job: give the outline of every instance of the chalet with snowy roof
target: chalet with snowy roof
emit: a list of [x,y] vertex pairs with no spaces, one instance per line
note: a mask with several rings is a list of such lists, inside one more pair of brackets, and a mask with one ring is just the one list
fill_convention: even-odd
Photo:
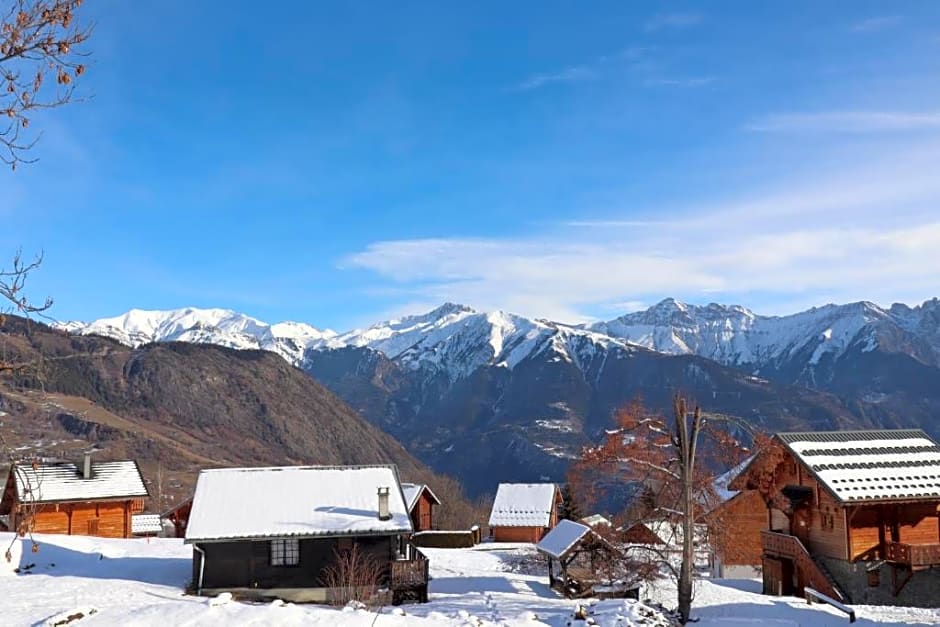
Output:
[[415,532],[433,530],[433,507],[442,503],[426,484],[402,483],[402,489]]
[[495,542],[525,542],[538,543],[558,522],[558,509],[562,502],[561,492],[555,483],[524,484],[502,483],[498,487],[489,522],[491,533]]
[[23,531],[118,538],[129,538],[132,534],[132,516],[144,509],[144,501],[149,495],[136,461],[93,462],[90,455],[85,455],[82,463],[53,462],[14,463],[10,468],[0,505],[0,515],[7,516],[10,531]]
[[844,602],[925,606],[936,606],[940,574],[940,446],[921,430],[873,430],[805,433],[781,433],[774,436],[775,451],[765,451],[750,469],[730,484],[733,489],[757,489],[765,498],[766,529],[760,533],[765,594],[794,594],[808,586]]
[[[226,591],[257,598],[279,598],[300,602],[327,602],[335,599],[336,580],[329,575],[343,558],[355,552],[373,562],[378,572],[376,584],[392,593],[386,601],[398,602],[406,598],[427,599],[428,561],[409,541],[413,527],[395,465],[375,466],[310,466],[203,470],[198,478],[184,541],[193,545],[193,584],[197,594],[212,595]],[[363,590],[363,595],[372,594],[375,590]]]

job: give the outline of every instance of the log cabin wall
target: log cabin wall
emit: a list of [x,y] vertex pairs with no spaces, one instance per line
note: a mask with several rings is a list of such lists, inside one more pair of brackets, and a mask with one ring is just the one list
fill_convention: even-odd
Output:
[[499,542],[519,542],[538,543],[542,538],[548,532],[548,528],[536,527],[492,527],[494,541]]
[[102,502],[43,504],[34,517],[34,531],[38,533],[48,533],[116,538],[131,538],[131,509],[129,501]]

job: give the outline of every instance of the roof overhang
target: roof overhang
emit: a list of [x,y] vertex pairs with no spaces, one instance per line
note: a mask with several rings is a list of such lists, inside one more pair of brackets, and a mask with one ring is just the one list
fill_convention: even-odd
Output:
[[197,544],[260,541],[284,540],[288,539],[307,540],[342,538],[395,536],[411,534],[409,530],[392,530],[346,533],[329,532],[321,533],[290,534],[241,536],[210,538],[184,538],[184,544]]

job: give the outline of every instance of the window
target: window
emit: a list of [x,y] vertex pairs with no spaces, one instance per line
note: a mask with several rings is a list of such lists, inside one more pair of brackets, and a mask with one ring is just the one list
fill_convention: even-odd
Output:
[[99,518],[94,518],[87,521],[87,531],[88,535],[95,536],[99,534]]
[[270,543],[270,564],[273,566],[294,566],[298,565],[300,561],[299,540],[293,539],[288,539],[284,540],[272,540]]

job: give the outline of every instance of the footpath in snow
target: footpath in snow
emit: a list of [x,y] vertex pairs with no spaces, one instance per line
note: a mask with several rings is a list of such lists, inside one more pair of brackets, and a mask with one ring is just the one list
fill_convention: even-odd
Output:
[[[183,591],[191,576],[191,548],[176,539],[151,539],[115,540],[83,537],[37,536],[41,549],[33,554],[29,542],[0,533],[3,551],[13,541],[12,562],[0,559],[0,592],[3,626],[49,626],[72,617],[69,627],[117,626],[312,625],[339,627],[565,627],[585,624],[571,619],[575,602],[564,599],[548,588],[546,570],[530,545],[482,545],[473,549],[425,549],[431,561],[430,604],[382,608],[378,617],[374,612],[275,602],[258,604],[186,596]],[[699,581],[694,613],[702,627],[753,625],[823,627],[848,625],[845,616],[833,609],[796,600],[761,596],[759,581]],[[593,605],[593,619],[603,627],[653,626],[666,624],[662,615],[639,602],[606,601]],[[856,606],[858,625],[940,625],[940,610]],[[674,606],[674,591],[666,585],[648,591],[653,600]]]

